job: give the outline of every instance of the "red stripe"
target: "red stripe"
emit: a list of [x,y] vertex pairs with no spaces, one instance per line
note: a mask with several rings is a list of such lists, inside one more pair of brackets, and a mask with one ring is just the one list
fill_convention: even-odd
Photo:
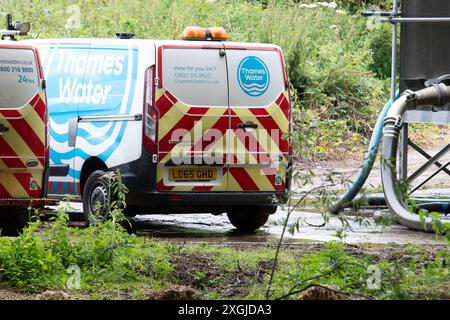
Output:
[[171,186],[165,186],[163,180],[164,179],[160,179],[162,180],[157,183],[157,190],[160,191],[170,191],[175,187]]
[[75,183],[76,191],[76,195],[81,195],[81,188],[80,183]]
[[175,104],[178,100],[174,95],[172,95],[170,91],[166,90],[165,93],[165,94],[168,98],[171,101]]
[[13,149],[11,149],[4,139],[0,136],[0,156],[14,157],[18,158],[1,158],[8,168],[25,168],[25,164],[19,159]]
[[247,172],[244,168],[230,168],[229,171],[233,176],[243,190],[244,191],[259,191],[259,189]]
[[284,95],[282,92],[280,95],[276,100],[276,104],[279,105],[280,105],[282,100],[283,100],[284,96]]
[[228,129],[228,110],[226,110],[213,125],[209,128],[204,128],[204,131],[202,137],[198,142],[197,140],[191,149],[191,151],[198,150],[206,151],[210,149],[214,146],[216,141],[210,141],[212,137],[213,136],[210,137],[208,133],[212,129],[216,129],[220,131],[222,135],[223,136],[226,132],[227,127]]
[[163,84],[162,69],[162,54],[163,46],[160,46],[158,49],[158,77],[160,82],[159,83],[159,88],[162,88]]
[[[283,136],[283,132],[273,118],[265,111],[266,116],[264,116],[258,117],[258,121],[263,125],[264,129],[266,129],[268,134],[273,138],[273,141],[278,142],[278,146],[281,152],[288,152],[289,147],[288,145],[288,141]],[[276,129],[276,131],[272,132],[272,129]],[[261,113],[260,111],[260,115],[262,115]]]
[[70,194],[68,195],[72,194],[72,184],[74,183],[70,182],[68,184],[67,190],[67,194]]
[[[172,150],[175,146],[175,144],[169,144],[169,140],[170,141],[175,130],[180,129],[184,129],[189,132],[194,126],[195,122],[199,121],[206,112],[208,108],[190,108],[187,113],[181,119],[178,123],[174,125],[171,129],[159,142],[159,149],[162,151],[168,151]],[[195,109],[199,109],[198,112],[202,112],[202,114],[194,115],[188,115],[191,113],[197,112]]]
[[209,191],[214,187],[212,186],[197,186],[193,188],[192,191]]
[[159,118],[162,118],[173,106],[177,101],[178,100],[174,98],[170,98],[171,100],[167,97],[171,95],[166,91],[165,94],[164,94],[157,100],[156,105],[157,108],[159,113]]
[[3,197],[9,197],[10,199],[11,195],[3,186],[1,182],[0,185],[0,196]]
[[[46,106],[44,102],[41,98],[39,94],[37,94],[30,100],[29,105],[31,105],[35,109],[42,121],[45,121],[45,118]],[[10,109],[6,110],[2,109],[4,110],[0,110],[0,115],[6,118],[23,118],[23,115],[17,110],[12,110]]]
[[36,58],[37,62],[37,66],[39,74],[40,79],[43,79],[44,78],[42,72],[41,62],[39,56],[39,52],[37,48],[34,48]]
[[62,188],[62,182],[57,182],[57,188],[58,188],[57,192],[58,194],[62,194],[63,193]]
[[[16,119],[8,122],[15,130],[32,151],[35,157],[43,157],[45,154],[45,147],[38,137],[35,132],[26,121],[22,118],[23,119]],[[42,165],[44,164],[43,159],[39,159]],[[20,116],[20,115],[17,111],[17,115]]]
[[22,186],[29,196],[37,197],[41,195],[41,188],[38,187],[36,190],[30,190],[30,181],[32,177],[32,175],[28,173],[14,173],[13,175],[15,176],[17,180]]
[[49,193],[54,193],[54,183],[51,181],[48,182],[48,187]]
[[274,174],[265,174],[265,175],[271,184],[274,188],[276,190],[283,190],[284,188],[284,178],[281,185],[275,185],[275,179],[276,175]]
[[277,103],[280,108],[288,121],[289,119],[289,109],[290,109],[289,105],[289,101],[285,98],[284,94],[282,94],[281,97],[280,101],[278,102]]
[[16,110],[1,110],[0,113],[0,115],[6,118],[13,118],[18,117],[22,118],[23,116]]
[[[244,138],[240,136],[242,135],[236,134],[236,136],[243,144],[247,152],[254,155],[259,158],[264,156],[265,160],[270,155],[268,155],[266,150],[262,147],[257,139],[251,134],[246,134]],[[239,123],[244,122],[232,111],[231,123],[231,127],[235,130],[235,134],[237,130],[240,130],[244,133],[243,129],[236,129],[238,127]],[[257,150],[248,150],[250,149],[250,145],[252,145],[256,146]],[[247,137],[248,139],[245,138]]]
[[45,117],[46,107],[44,102],[39,95],[38,93],[30,102],[30,103],[34,108],[34,109],[42,121],[45,122]]

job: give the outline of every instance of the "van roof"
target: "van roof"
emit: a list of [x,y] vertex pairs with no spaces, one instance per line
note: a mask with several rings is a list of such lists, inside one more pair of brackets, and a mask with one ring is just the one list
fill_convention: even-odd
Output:
[[[153,43],[157,47],[164,45],[177,45],[182,46],[189,45],[203,45],[208,44],[219,43],[219,41],[198,41],[176,40],[163,40],[141,39],[126,39],[104,38],[57,38],[53,39],[46,39],[24,40],[19,41],[24,43],[41,44],[89,44],[94,43],[97,45],[111,45],[135,43],[144,43],[148,44]],[[244,47],[261,48],[276,48],[281,49],[278,45],[264,43],[234,42],[227,41],[224,43],[234,46]]]
[[22,41],[1,40],[0,43],[0,47],[5,48],[22,48],[29,49],[33,47],[31,45],[27,43],[23,43]]

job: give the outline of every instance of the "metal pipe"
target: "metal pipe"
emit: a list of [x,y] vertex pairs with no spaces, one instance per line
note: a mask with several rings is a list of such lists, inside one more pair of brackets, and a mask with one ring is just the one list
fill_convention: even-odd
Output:
[[423,165],[418,169],[409,177],[408,178],[408,182],[414,181],[416,179],[424,172],[430,167],[436,164],[438,161],[440,159],[449,152],[450,148],[450,144],[448,144],[448,145],[431,158]]
[[[396,88],[396,82],[397,60],[397,24],[393,22],[392,27],[392,50],[391,57],[392,55],[391,68],[391,105],[393,104],[395,100]],[[392,10],[393,15],[397,15],[397,0],[393,0],[393,12]]]
[[400,23],[413,23],[422,22],[426,23],[426,22],[430,23],[445,22],[450,22],[450,18],[448,17],[400,17],[398,18],[394,17],[390,17],[388,18],[381,18],[380,21],[383,22],[388,22],[393,24]]
[[416,191],[433,178],[438,174],[445,169],[450,165],[450,161],[448,161],[448,162],[435,171],[433,174],[428,177],[418,185],[412,190],[410,191],[409,195],[415,192]]
[[[431,218],[426,218],[423,224],[418,215],[410,212],[403,201],[403,195],[401,186],[396,174],[396,160],[399,135],[402,125],[402,117],[409,106],[433,105],[437,106],[441,106],[450,102],[450,87],[443,84],[440,84],[414,92],[410,91],[405,91],[394,103],[389,110],[384,123],[381,165],[381,174],[383,190],[387,204],[391,210],[397,217],[400,223],[412,229],[430,232],[433,231]],[[443,223],[450,222],[450,220],[443,218]]]

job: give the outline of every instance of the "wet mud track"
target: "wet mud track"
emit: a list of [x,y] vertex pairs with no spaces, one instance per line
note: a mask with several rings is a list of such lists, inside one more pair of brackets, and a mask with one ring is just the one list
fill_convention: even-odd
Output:
[[[225,214],[217,216],[206,214],[191,214],[153,215],[137,216],[131,219],[136,235],[176,242],[207,242],[220,244],[224,242],[237,243],[241,242],[250,243],[264,243],[268,244],[278,242],[283,230],[283,223],[287,215],[286,211],[279,209],[275,214],[271,215],[265,226],[253,234],[242,234],[233,227]],[[348,225],[344,231],[345,235],[345,242],[349,244],[361,244],[365,243],[382,244],[408,244],[406,243],[435,245],[443,244],[443,240],[437,240],[434,234],[414,231],[400,225],[383,226],[377,225],[372,217],[373,211],[367,210],[356,213],[351,211],[345,212],[344,216]],[[324,219],[320,213],[295,211],[290,215],[289,224],[299,222],[300,230],[292,233],[286,230],[284,237],[286,243],[325,242],[338,239],[335,233],[344,226],[338,216],[330,216],[328,223],[324,224]],[[73,204],[75,214],[79,214],[81,210],[81,204]]]

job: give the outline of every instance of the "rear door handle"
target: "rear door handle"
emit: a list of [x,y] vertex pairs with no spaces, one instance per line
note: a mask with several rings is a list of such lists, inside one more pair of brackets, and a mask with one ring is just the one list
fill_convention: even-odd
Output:
[[0,135],[2,135],[8,132],[9,132],[9,127],[6,126],[2,124],[0,124]]
[[246,121],[246,122],[238,124],[238,128],[244,129],[247,128],[257,129],[258,127],[259,126],[251,121]]

